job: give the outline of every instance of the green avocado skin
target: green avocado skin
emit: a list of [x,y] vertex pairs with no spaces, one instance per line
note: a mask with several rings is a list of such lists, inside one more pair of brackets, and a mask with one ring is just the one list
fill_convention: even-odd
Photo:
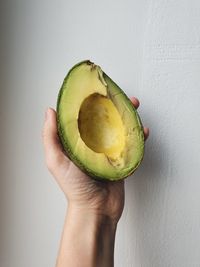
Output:
[[[74,164],[86,174],[92,178],[96,180],[110,181],[112,182],[124,179],[132,175],[141,163],[143,159],[145,146],[143,146],[143,153],[141,158],[137,165],[130,171],[126,173],[122,176],[121,177],[117,177],[117,179],[113,179],[112,177],[101,176],[93,171],[92,171],[79,160],[77,158],[72,152],[69,145],[68,145],[67,141],[64,137],[63,130],[60,121],[59,107],[61,98],[63,91],[65,88],[64,86],[71,72],[77,67],[85,63],[90,64],[94,64],[89,60],[85,60],[78,63],[71,68],[66,76],[60,89],[58,95],[56,108],[57,112],[57,125],[58,135],[63,148],[66,155]],[[103,71],[103,76],[109,78],[118,88],[122,94],[126,97],[126,101],[130,103],[134,112],[135,112],[139,124],[141,129],[141,134],[143,141],[143,145],[144,143],[144,139],[143,126],[141,120],[137,111],[132,104],[132,103],[121,88],[105,73]]]

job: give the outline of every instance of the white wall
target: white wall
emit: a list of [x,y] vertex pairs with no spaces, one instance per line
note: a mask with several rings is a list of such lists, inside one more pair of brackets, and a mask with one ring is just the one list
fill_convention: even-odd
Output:
[[2,2],[0,21],[1,25],[1,116],[1,169],[0,192],[1,221],[0,234],[0,267],[45,267],[54,266],[65,212],[65,199],[44,165],[41,135],[44,111],[47,106],[55,106],[58,91],[64,77],[71,66],[83,59],[91,59],[97,63],[126,91],[129,96],[134,95],[140,98],[142,104],[139,110],[145,124],[151,128],[151,135],[147,143],[145,158],[141,167],[133,176],[126,180],[126,203],[124,213],[119,225],[116,240],[115,267],[200,267],[200,143],[199,139],[200,95],[200,2],[196,0],[146,0],[94,1],[60,0],[56,1],[38,0],[33,1],[23,0],[7,1]]

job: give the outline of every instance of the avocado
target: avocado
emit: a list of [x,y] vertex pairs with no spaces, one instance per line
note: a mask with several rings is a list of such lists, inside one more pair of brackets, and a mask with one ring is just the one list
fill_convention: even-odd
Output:
[[76,64],[69,72],[65,78],[59,93],[57,104],[57,121],[59,137],[64,149],[68,156],[80,169],[93,178],[114,181],[122,179],[132,174],[140,164],[142,160],[144,152],[144,136],[142,123],[136,110],[127,96],[113,80],[103,72],[99,66],[87,60]]

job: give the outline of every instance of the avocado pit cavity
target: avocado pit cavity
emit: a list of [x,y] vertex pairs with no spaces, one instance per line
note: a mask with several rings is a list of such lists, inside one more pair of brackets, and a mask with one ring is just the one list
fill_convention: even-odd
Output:
[[92,94],[84,100],[80,108],[78,120],[78,124],[80,135],[85,144],[91,149],[97,153],[104,153],[110,160],[110,162],[116,162],[120,156],[124,148],[125,144],[125,135],[124,126],[122,120],[118,111],[112,101],[109,98],[97,93]]

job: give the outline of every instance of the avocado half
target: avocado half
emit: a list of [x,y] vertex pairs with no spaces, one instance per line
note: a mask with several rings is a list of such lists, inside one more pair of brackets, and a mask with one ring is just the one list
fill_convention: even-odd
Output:
[[69,72],[65,78],[59,93],[57,104],[57,117],[58,133],[64,149],[71,160],[82,170],[90,176],[96,179],[104,179],[114,181],[122,179],[132,174],[140,164],[142,160],[144,152],[144,136],[142,123],[136,110],[127,96],[113,80],[105,74],[99,66],[87,60],[76,64]]

